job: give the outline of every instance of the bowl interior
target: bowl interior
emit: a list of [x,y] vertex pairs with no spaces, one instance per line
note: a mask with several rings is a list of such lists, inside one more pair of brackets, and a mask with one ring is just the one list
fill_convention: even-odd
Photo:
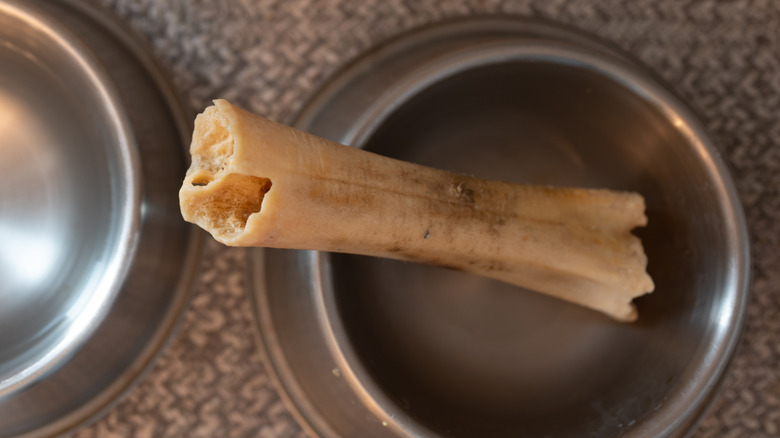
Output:
[[472,68],[429,86],[394,110],[376,129],[363,147],[381,154],[436,167],[492,179],[527,183],[635,190],[646,197],[649,226],[636,231],[643,241],[657,291],[638,300],[639,322],[621,325],[593,312],[519,288],[441,268],[349,255],[329,255],[332,287],[327,287],[349,341],[366,375],[389,399],[388,411],[399,410],[440,436],[600,436],[644,428],[649,421],[660,421],[657,412],[687,393],[687,403],[712,384],[735,302],[735,232],[719,175],[704,150],[682,125],[688,122],[673,118],[631,86],[588,67],[569,62],[518,59],[503,60]]
[[138,208],[131,176],[133,161],[115,114],[106,109],[107,95],[66,35],[58,34],[45,19],[33,12],[10,4],[0,5],[0,75],[0,123],[3,132],[0,143],[3,158],[0,162],[0,394],[34,380],[68,356],[88,334],[110,305],[125,268],[122,260],[132,248],[132,228]]

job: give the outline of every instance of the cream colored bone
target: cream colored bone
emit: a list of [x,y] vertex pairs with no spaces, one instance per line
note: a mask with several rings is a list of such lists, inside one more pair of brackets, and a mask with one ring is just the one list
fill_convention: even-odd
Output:
[[654,284],[645,271],[647,261],[640,241],[630,230],[645,225],[644,200],[639,194],[606,190],[543,187],[484,180],[388,158],[326,140],[268,120],[240,109],[222,99],[197,116],[191,149],[192,163],[179,194],[183,217],[210,232],[219,241],[230,246],[253,246],[343,252],[413,261],[453,268],[505,281],[594,309],[621,321],[634,321],[638,315],[631,299],[653,290]]

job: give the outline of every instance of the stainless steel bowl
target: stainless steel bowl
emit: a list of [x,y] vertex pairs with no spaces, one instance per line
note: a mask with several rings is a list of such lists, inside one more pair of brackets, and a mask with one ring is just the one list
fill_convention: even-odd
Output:
[[0,243],[0,436],[46,436],[70,430],[101,410],[133,382],[163,344],[186,299],[201,240],[180,218],[176,192],[186,166],[185,149],[190,131],[189,118],[152,61],[122,28],[82,2],[38,2],[1,0],[0,7]]
[[730,177],[700,122],[680,100],[628,56],[579,32],[525,19],[485,18],[448,23],[415,31],[369,52],[341,71],[306,105],[293,124],[324,137],[402,159],[479,176],[509,181],[635,190],[646,196],[649,226],[637,231],[644,241],[657,291],[638,300],[639,322],[619,324],[596,313],[511,286],[449,270],[373,258],[309,252],[258,250],[253,253],[252,277],[259,338],[269,366],[290,405],[314,437],[613,436],[644,437],[681,436],[692,429],[716,391],[737,342],[747,299],[749,252],[744,219]]
[[68,356],[89,336],[106,313],[126,275],[130,257],[135,250],[140,223],[139,162],[128,121],[114,86],[83,45],[72,43],[72,37],[29,9],[17,4],[2,3],[0,9],[0,61],[3,66],[0,90],[3,159],[0,170],[0,242],[0,304],[0,397],[38,379]]

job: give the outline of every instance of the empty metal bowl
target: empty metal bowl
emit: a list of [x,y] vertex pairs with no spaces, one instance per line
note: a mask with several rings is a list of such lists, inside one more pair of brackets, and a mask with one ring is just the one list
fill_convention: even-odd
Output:
[[4,2],[0,7],[0,62],[3,66],[0,87],[3,159],[0,163],[0,201],[3,205],[0,220],[0,334],[0,396],[37,379],[70,355],[95,328],[107,311],[126,275],[130,256],[134,252],[140,224],[139,162],[125,114],[114,87],[84,47],[72,43],[68,35],[59,35],[45,20],[19,5]]
[[637,191],[646,197],[649,226],[636,231],[644,243],[656,292],[637,300],[639,322],[619,324],[597,313],[515,287],[447,269],[366,257],[295,251],[255,250],[251,270],[260,342],[271,371],[292,409],[314,437],[465,437],[510,436],[538,437],[605,436],[648,437],[680,436],[690,431],[713,397],[735,347],[746,309],[749,258],[745,224],[731,179],[700,122],[680,100],[633,60],[607,45],[569,29],[525,19],[482,18],[442,24],[409,33],[362,56],[324,85],[293,122],[296,126],[331,139],[393,157],[492,179],[552,185],[599,187]]
[[102,410],[137,378],[166,339],[186,299],[198,253],[200,236],[180,220],[176,188],[186,167],[185,148],[190,131],[189,117],[145,52],[116,24],[82,2],[41,2],[1,0],[0,5],[0,231],[0,436],[48,436],[68,431]]

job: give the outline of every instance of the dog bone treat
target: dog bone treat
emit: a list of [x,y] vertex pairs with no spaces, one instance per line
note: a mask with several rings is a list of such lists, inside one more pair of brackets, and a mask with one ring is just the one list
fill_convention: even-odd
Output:
[[227,245],[303,249],[350,253],[391,258],[449,267],[518,285],[602,312],[620,321],[633,321],[638,316],[632,299],[653,290],[654,284],[645,270],[647,261],[641,242],[630,230],[646,224],[644,200],[640,194],[598,189],[558,188],[491,181],[405,162],[332,142],[268,120],[220,100],[196,117],[191,150],[192,162],[180,191],[180,206],[184,218],[210,232],[215,239]]

